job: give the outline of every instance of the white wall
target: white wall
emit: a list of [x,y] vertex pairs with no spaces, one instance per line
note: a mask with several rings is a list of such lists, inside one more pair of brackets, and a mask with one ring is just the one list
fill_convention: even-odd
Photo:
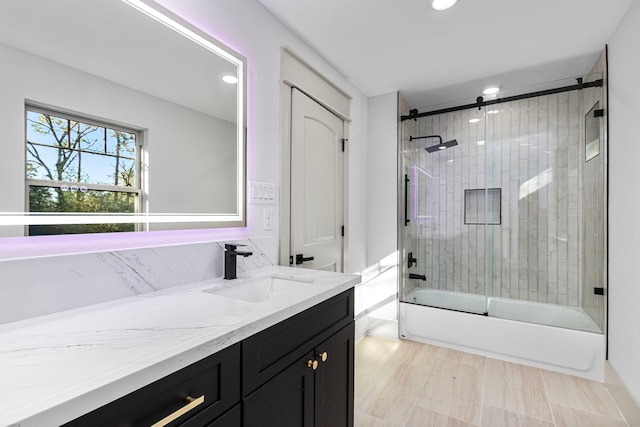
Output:
[[640,62],[637,43],[640,38],[640,2],[634,2],[609,43],[609,125],[609,287],[609,358],[612,365],[635,397],[636,401],[640,402],[640,272],[637,263],[640,258],[640,199],[638,187],[640,172],[638,165],[640,158],[640,138],[637,125],[640,114],[640,88],[638,81]]
[[389,328],[393,333],[389,336],[394,336],[397,330],[394,322],[388,321],[397,319],[396,300],[398,286],[397,279],[397,178],[398,96],[397,91],[369,98],[368,103],[368,143],[366,149],[367,171],[365,188],[367,193],[366,231],[367,237],[366,269],[362,271],[362,284],[356,288],[356,313],[358,338],[364,335],[387,335]]
[[369,98],[369,116],[367,156],[367,226],[367,266],[371,266],[397,250],[397,124],[398,96],[396,92]]
[[[289,31],[255,0],[229,1],[222,2],[205,0],[160,0],[161,4],[226,44],[247,58],[248,79],[247,138],[247,179],[252,180],[280,183],[280,88],[279,84],[280,68],[280,48],[287,45],[321,73],[353,98],[351,105],[351,123],[349,131],[349,218],[347,231],[350,249],[348,271],[361,271],[365,267],[366,213],[366,181],[363,177],[366,171],[367,99],[341,75],[300,39]],[[264,231],[262,221],[262,205],[248,205],[247,221],[249,226],[245,229],[194,232],[164,232],[162,240],[184,243],[201,240],[204,234],[210,239],[215,239],[217,235],[225,239],[268,236],[278,241],[278,205],[274,206],[273,230]],[[110,237],[105,239],[88,237],[64,238],[64,246],[54,243],[49,246],[60,251],[73,252],[77,241],[83,247],[90,246],[94,251],[144,246],[146,241],[151,245],[158,241],[158,235],[150,236],[146,234],[122,238]],[[5,257],[28,256],[30,251],[39,252],[38,247],[14,240],[0,240],[0,255]],[[6,245],[17,245],[19,253],[14,255]]]

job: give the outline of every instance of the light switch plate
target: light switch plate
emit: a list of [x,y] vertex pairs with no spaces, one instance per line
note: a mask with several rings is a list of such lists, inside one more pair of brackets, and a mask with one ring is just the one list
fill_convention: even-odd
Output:
[[269,209],[263,209],[263,216],[264,230],[272,230],[273,228],[273,209],[267,208]]
[[276,200],[276,189],[274,183],[251,181],[249,191],[249,203],[254,204],[275,204]]

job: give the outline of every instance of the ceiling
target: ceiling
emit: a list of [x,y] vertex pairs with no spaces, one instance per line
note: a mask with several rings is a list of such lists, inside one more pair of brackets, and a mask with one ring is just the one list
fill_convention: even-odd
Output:
[[627,0],[461,0],[451,9],[439,12],[432,9],[430,0],[257,0],[295,33],[308,43],[368,97],[399,90],[412,107],[420,108],[461,100],[474,100],[486,85],[495,85],[509,91],[586,74],[633,2]]
[[221,77],[226,74],[237,74],[237,67],[231,63],[121,1],[87,0],[22,0],[18,1],[0,1],[0,43],[16,48],[153,96],[232,122],[237,120],[236,86],[223,83]]

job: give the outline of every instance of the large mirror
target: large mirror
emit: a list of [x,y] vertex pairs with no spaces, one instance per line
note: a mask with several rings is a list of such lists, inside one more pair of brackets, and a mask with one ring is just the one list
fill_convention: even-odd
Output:
[[243,57],[150,0],[9,0],[0,2],[0,125],[2,129],[0,168],[0,236],[146,230],[245,225],[245,105],[246,63]]

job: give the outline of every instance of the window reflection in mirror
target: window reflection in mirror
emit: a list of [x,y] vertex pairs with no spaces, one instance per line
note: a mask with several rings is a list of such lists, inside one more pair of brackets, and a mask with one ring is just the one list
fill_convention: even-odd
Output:
[[[59,112],[26,105],[26,173],[27,211],[41,213],[64,213],[87,214],[105,213],[128,214],[139,212],[141,196],[139,132],[109,124],[101,124]],[[29,225],[28,235],[69,234],[126,231],[137,231],[136,224],[132,223],[117,224],[91,224]]]

